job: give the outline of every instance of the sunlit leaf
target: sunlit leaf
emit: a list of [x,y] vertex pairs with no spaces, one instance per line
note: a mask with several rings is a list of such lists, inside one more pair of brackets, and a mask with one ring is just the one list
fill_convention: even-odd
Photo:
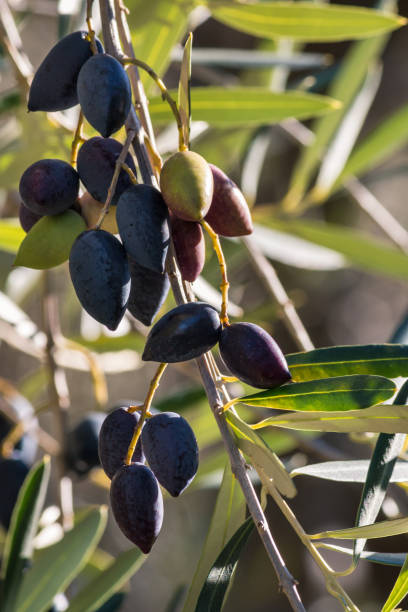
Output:
[[338,539],[346,539],[365,538],[370,539],[388,537],[403,534],[408,532],[408,518],[400,518],[398,519],[383,521],[377,523],[359,527],[354,527],[349,529],[331,530],[322,532],[317,534],[309,535],[310,538],[315,539],[331,538]]
[[349,106],[366,78],[368,67],[380,56],[389,36],[385,35],[370,38],[354,43],[344,58],[340,69],[328,87],[327,94],[342,102],[343,106],[338,110],[316,121],[312,128],[314,135],[314,141],[308,146],[303,148],[292,174],[288,192],[284,200],[284,205],[289,209],[295,209],[301,200],[306,189],[327,147],[340,124]]
[[23,484],[18,496],[17,502],[12,515],[10,527],[7,534],[3,555],[1,574],[2,581],[1,596],[1,608],[3,612],[12,612],[15,608],[15,602],[24,572],[33,552],[33,540],[36,533],[40,516],[44,503],[50,472],[50,464],[49,457],[45,457],[32,468]]
[[396,248],[390,247],[387,242],[372,237],[366,233],[349,227],[312,220],[286,220],[273,218],[267,221],[267,225],[280,231],[288,232],[325,247],[337,251],[347,257],[352,264],[372,272],[404,280],[408,280],[408,257]]
[[[407,553],[388,553],[380,552],[362,551],[361,558],[368,561],[384,565],[402,567],[406,559]],[[353,556],[353,549],[339,546],[327,543],[319,543],[319,547],[325,549],[343,553],[349,556]]]
[[[395,434],[393,435],[382,433],[377,440],[371,460],[366,480],[361,497],[356,519],[356,526],[362,526],[374,522],[381,508],[387,489],[388,484],[392,475],[398,457],[403,448],[404,443],[406,436],[403,434]],[[408,399],[408,381],[406,381],[399,391],[393,402],[396,405],[402,405],[406,403]],[[354,556],[353,560],[356,564],[365,545],[365,540],[357,539],[354,545]]]
[[13,253],[17,253],[18,250],[26,234],[20,225],[18,219],[0,219],[0,248],[1,250]]
[[256,36],[273,39],[279,37],[289,38],[305,41],[335,41],[365,38],[396,29],[405,24],[405,19],[391,14],[353,6],[327,5],[321,5],[308,2],[264,2],[252,4],[235,4],[212,9],[214,17],[232,27]]
[[408,406],[380,405],[360,410],[341,413],[325,412],[303,413],[298,412],[267,418],[252,426],[255,429],[272,426],[280,427],[297,430],[329,432],[348,433],[352,432],[397,433],[408,433]]
[[[236,87],[230,88],[208,87],[191,87],[191,98],[192,120],[197,121],[204,121],[216,126],[245,126],[266,123],[275,123],[290,117],[300,118],[304,119],[332,111],[338,107],[338,102],[329,97],[295,91],[290,91],[283,93],[273,93],[267,88],[254,88]],[[168,106],[160,96],[151,98],[149,108],[153,123],[168,123],[174,119]],[[170,92],[174,95],[178,92]]]
[[191,79],[191,63],[192,41],[192,34],[191,32],[185,44],[181,67],[178,90],[178,107],[183,128],[184,144],[189,145],[190,135],[191,107],[190,85]]
[[81,517],[71,531],[67,532],[62,540],[54,545],[42,550],[37,556],[33,565],[25,574],[20,587],[15,612],[41,612],[50,607],[53,599],[57,593],[64,591],[67,586],[80,571],[92,554],[104,530],[107,519],[106,507],[92,509],[82,513]]
[[244,546],[253,529],[254,525],[252,517],[249,517],[241,526],[231,538],[214,563],[209,573],[206,581],[200,594],[195,612],[219,612],[222,608],[226,592],[231,580],[241,553]]
[[408,105],[405,105],[382,122],[367,135],[357,146],[350,156],[343,170],[335,184],[336,187],[347,181],[350,176],[358,176],[370,170],[386,159],[405,144],[408,138]]
[[223,479],[218,494],[209,529],[193,579],[190,586],[186,601],[183,608],[183,612],[194,612],[196,609],[197,602],[206,579],[210,571],[215,558],[216,559],[228,541],[245,518],[245,501],[241,490],[236,479],[232,474],[229,462],[225,466]]
[[139,549],[134,548],[120,554],[112,563],[111,565],[98,575],[71,599],[67,612],[93,612],[101,607],[115,592],[119,590],[142,565],[147,557],[141,553]]
[[296,495],[296,488],[288,473],[279,458],[268,446],[260,436],[251,429],[245,422],[232,412],[228,412],[227,417],[227,421],[232,428],[236,436],[237,444],[242,451],[250,458],[253,465],[260,475],[261,479],[263,475],[266,479],[271,479],[279,492],[285,496],[291,498]]
[[286,358],[293,380],[298,381],[304,381],[313,379],[354,374],[367,374],[383,376],[390,378],[395,378],[399,376],[408,376],[408,346],[397,344],[371,344],[369,345],[353,345],[322,348],[304,352],[288,354]]
[[283,410],[312,411],[348,411],[372,406],[388,399],[395,393],[396,387],[392,381],[386,378],[377,376],[353,375],[349,376],[313,380],[305,382],[290,383],[277,388],[242,397],[239,401],[248,405],[265,407]]
[[408,593],[408,554],[402,567],[399,575],[387,600],[382,609],[382,612],[392,612],[396,607]]
[[[364,483],[366,479],[370,463],[370,460],[346,460],[342,461],[330,461],[302,466],[291,471],[291,476],[301,476],[301,475],[319,478],[339,482],[347,482]],[[408,482],[408,461],[397,461],[394,468],[389,482]]]
[[36,269],[47,269],[58,265],[67,260],[73,243],[78,235],[87,228],[84,220],[81,215],[72,210],[68,210],[58,215],[48,216],[42,217],[29,231],[21,244],[15,260],[14,265],[19,266],[23,266]]

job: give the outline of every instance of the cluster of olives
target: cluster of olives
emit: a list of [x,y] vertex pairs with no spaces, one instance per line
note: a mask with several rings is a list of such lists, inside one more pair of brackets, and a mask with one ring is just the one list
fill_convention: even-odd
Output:
[[[138,412],[127,406],[123,406],[116,409],[106,417],[99,434],[99,456],[101,464],[108,477],[112,479],[110,492],[111,504],[115,519],[124,534],[145,553],[149,552],[161,529],[163,518],[163,500],[159,483],[174,497],[179,496],[193,480],[198,467],[198,447],[193,431],[186,420],[175,412],[161,412],[149,417],[144,424],[129,465],[125,462],[134,431],[141,417]],[[149,466],[144,465],[147,459]]]
[[[193,282],[203,269],[205,255],[202,225],[222,236],[240,236],[252,233],[251,215],[244,197],[235,184],[218,168],[209,164],[197,153],[185,150],[172,155],[164,164],[160,174],[160,191],[152,186],[135,183],[136,171],[132,156],[128,154],[115,187],[105,229],[93,227],[107,199],[122,145],[110,136],[123,126],[131,106],[131,91],[128,78],[122,64],[104,52],[98,40],[93,53],[87,32],[75,32],[61,40],[49,53],[34,76],[29,99],[29,110],[63,110],[79,103],[86,119],[101,135],[85,141],[79,150],[76,170],[64,161],[46,159],[35,162],[23,174],[20,184],[22,226],[27,229],[41,216],[84,215],[90,228],[78,234],[69,252],[69,267],[72,282],[81,305],[92,317],[112,330],[116,329],[127,310],[145,325],[151,325],[170,288],[165,266],[170,239],[173,243],[182,279]],[[106,473],[111,480],[111,504],[117,522],[127,537],[145,552],[150,550],[162,526],[163,504],[159,483],[175,497],[184,490],[197,472],[198,451],[193,432],[186,421],[176,413],[149,414],[133,456],[129,461],[128,449],[140,417],[137,410],[121,406],[104,420],[99,437],[99,458]],[[180,305],[163,316],[150,330],[143,355],[143,360],[164,363],[180,362],[199,357],[218,343],[221,355],[229,370],[242,381],[259,388],[277,387],[291,379],[283,354],[271,336],[258,326],[250,323],[231,324],[207,303],[194,302]],[[79,198],[80,181],[87,192]]]

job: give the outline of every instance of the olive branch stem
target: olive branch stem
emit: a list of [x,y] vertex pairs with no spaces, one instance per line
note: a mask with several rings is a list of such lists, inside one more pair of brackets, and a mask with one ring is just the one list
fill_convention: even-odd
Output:
[[75,169],[77,162],[78,151],[82,141],[83,143],[82,129],[83,131],[84,117],[83,112],[81,109],[78,116],[77,125],[75,131],[74,136],[71,147],[71,158],[70,163]]
[[135,412],[140,410],[140,417],[136,427],[135,428],[131,441],[129,445],[125,461],[126,465],[130,465],[132,461],[133,455],[142,430],[143,425],[146,418],[149,414],[149,412],[154,395],[160,383],[161,378],[168,364],[166,363],[161,363],[158,368],[155,375],[151,381],[147,395],[141,410],[139,407],[129,407],[129,413]]
[[[299,612],[305,612],[297,587],[297,583],[287,568],[274,540],[267,521],[246,469],[244,458],[235,444],[233,437],[224,417],[219,414],[223,404],[210,368],[209,361],[210,357],[207,353],[196,360],[208,399],[231,463],[231,468],[241,487],[250,513],[276,574],[280,585],[294,611]],[[135,112],[131,111],[127,121],[127,129],[136,127],[136,136],[133,141],[133,146],[139,165],[143,180],[147,184],[157,186],[157,180],[149,158],[144,140],[144,130]],[[119,39],[115,15],[111,0],[100,0],[100,9],[105,46],[112,55],[119,59],[123,57]],[[192,294],[186,295],[175,260],[173,248],[170,244],[166,265],[174,296],[178,305],[193,300]],[[143,112],[149,114],[147,108]]]

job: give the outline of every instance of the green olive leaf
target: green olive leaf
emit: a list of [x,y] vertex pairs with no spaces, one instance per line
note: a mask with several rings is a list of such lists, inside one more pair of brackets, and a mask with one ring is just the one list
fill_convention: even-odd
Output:
[[61,214],[52,216],[43,216],[29,231],[21,244],[14,263],[15,266],[23,266],[36,269],[47,269],[58,265],[67,260],[73,243],[78,235],[87,228],[84,220],[79,214],[72,210],[67,210]]

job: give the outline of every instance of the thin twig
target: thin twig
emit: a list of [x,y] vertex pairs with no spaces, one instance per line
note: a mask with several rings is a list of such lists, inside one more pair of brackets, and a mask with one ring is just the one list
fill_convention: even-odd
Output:
[[24,51],[20,35],[13,16],[8,4],[7,0],[0,0],[0,22],[1,40],[7,52],[16,72],[17,79],[24,90],[26,94],[29,89],[34,71],[33,67],[28,57]]
[[65,475],[66,469],[65,459],[67,446],[66,441],[68,413],[70,402],[68,387],[64,370],[57,366],[54,355],[55,347],[55,339],[60,333],[57,296],[50,290],[50,272],[44,271],[43,298],[43,325],[47,336],[46,355],[49,376],[48,383],[49,398],[53,408],[57,440],[60,446],[60,452],[57,456],[57,461],[59,492],[59,499],[62,523],[65,530],[71,529],[73,524],[72,505],[72,490]]
[[[288,570],[276,546],[258,499],[247,474],[243,458],[236,446],[231,433],[225,420],[219,413],[223,403],[220,398],[211,371],[208,361],[208,356],[204,355],[197,360],[204,387],[212,410],[231,461],[232,469],[238,480],[242,489],[250,512],[253,518],[264,546],[268,553],[280,584],[294,611],[301,612],[305,610],[297,590],[296,582]],[[115,47],[115,34],[117,35],[115,20],[112,4],[112,0],[100,0],[101,12],[105,44],[111,54],[117,57],[121,57],[122,53],[119,46]],[[175,298],[178,304],[185,302],[186,296],[175,261],[172,249],[170,249],[166,264]],[[135,140],[134,145],[137,158],[145,162],[148,158],[144,142],[140,140]],[[141,169],[143,178],[149,182],[154,175],[154,171],[149,162],[149,167]],[[103,22],[108,19],[109,23]]]
[[288,296],[285,289],[280,281],[274,268],[259,249],[254,239],[251,236],[241,237],[241,241],[247,250],[250,259],[256,271],[267,290],[282,309],[285,324],[300,349],[304,351],[312,350],[314,347],[313,343],[296,310],[293,303]]

